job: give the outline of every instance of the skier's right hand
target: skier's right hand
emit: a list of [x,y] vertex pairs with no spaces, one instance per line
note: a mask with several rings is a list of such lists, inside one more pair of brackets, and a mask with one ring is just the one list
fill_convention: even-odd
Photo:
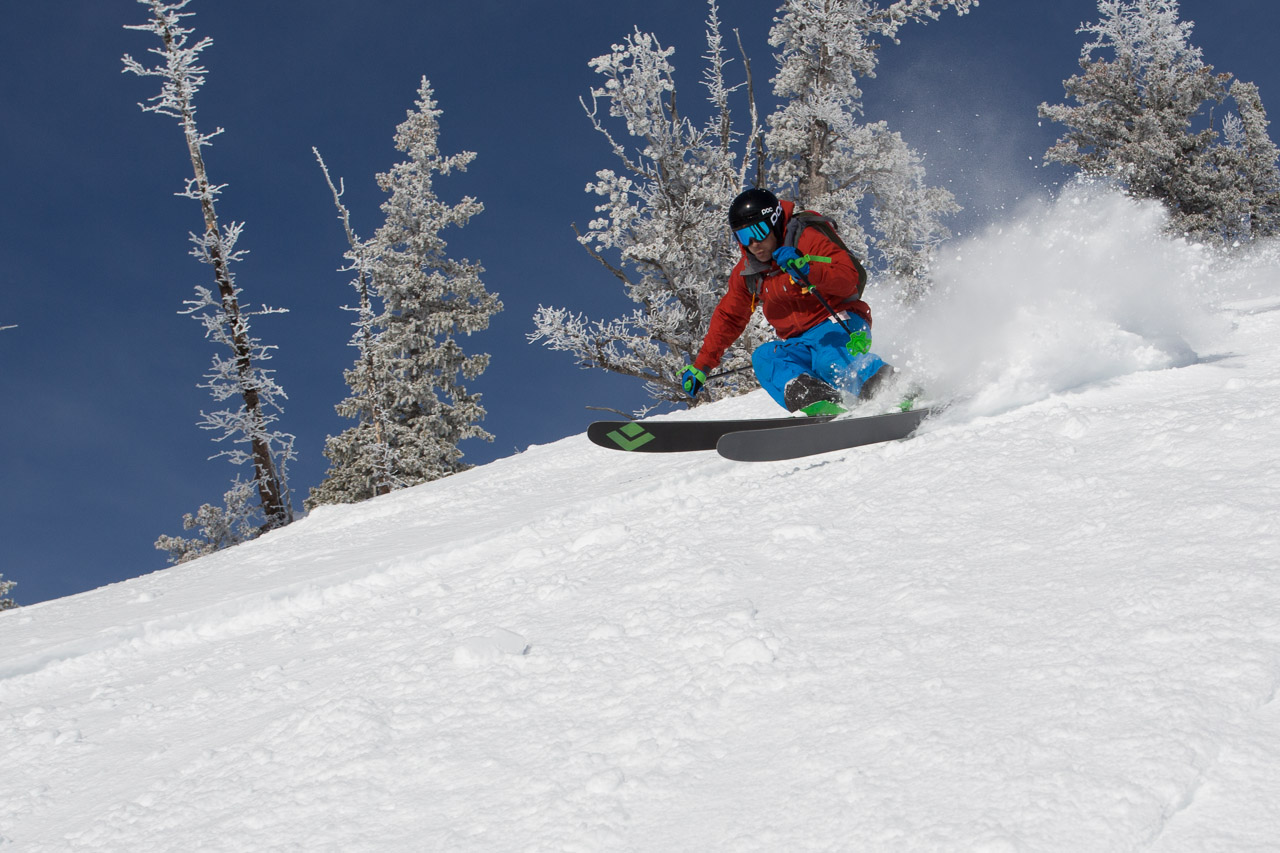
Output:
[[684,370],[681,377],[683,387],[687,394],[692,398],[696,397],[698,393],[705,384],[707,378],[705,373],[693,365],[687,365]]
[[775,261],[783,270],[789,273],[797,273],[803,281],[810,272],[809,255],[801,255],[796,248],[789,246],[783,246],[776,249],[772,254]]

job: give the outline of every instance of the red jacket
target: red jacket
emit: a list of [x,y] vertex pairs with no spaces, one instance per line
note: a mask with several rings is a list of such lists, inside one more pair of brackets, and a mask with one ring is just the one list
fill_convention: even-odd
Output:
[[[831,321],[831,316],[814,295],[807,293],[772,261],[760,282],[759,296],[752,296],[743,275],[749,260],[758,264],[742,246],[742,256],[731,272],[727,291],[714,312],[695,366],[704,371],[710,371],[720,364],[723,354],[743,332],[757,303],[761,306],[764,316],[780,338],[787,339],[807,331],[820,323]],[[796,248],[803,255],[831,258],[831,263],[811,262],[808,278],[834,309],[858,315],[871,324],[870,306],[856,297],[859,283],[858,274],[848,254],[813,226],[801,231]],[[785,217],[783,228],[795,208],[792,201],[781,201]]]

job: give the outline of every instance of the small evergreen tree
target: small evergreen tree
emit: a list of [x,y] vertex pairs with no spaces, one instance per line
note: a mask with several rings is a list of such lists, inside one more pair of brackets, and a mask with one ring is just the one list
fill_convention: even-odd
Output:
[[8,597],[13,589],[18,585],[13,581],[5,581],[0,573],[0,611],[11,609],[18,606],[15,601]]
[[360,419],[357,425],[325,442],[331,470],[308,497],[307,506],[359,501],[391,490],[433,480],[466,469],[459,444],[467,438],[493,439],[478,424],[485,414],[479,395],[468,392],[462,381],[476,378],[487,368],[489,355],[467,355],[457,338],[487,329],[491,316],[502,309],[501,301],[483,287],[481,264],[450,258],[441,231],[450,226],[464,227],[484,206],[470,196],[451,206],[439,200],[434,190],[434,176],[464,170],[476,155],[472,152],[443,156],[439,147],[439,111],[429,82],[422,78],[415,108],[395,131],[395,146],[409,156],[376,179],[390,197],[382,206],[385,222],[366,243],[355,236],[335,188],[335,200],[347,227],[349,268],[355,271],[360,304],[355,343],[360,353],[356,366],[345,374],[353,395],[338,406],[339,413]]
[[[1177,0],[1099,0],[1100,20],[1078,30],[1091,36],[1080,54],[1081,73],[1063,82],[1075,105],[1040,105],[1040,115],[1066,125],[1067,133],[1046,153],[1046,160],[1076,167],[1086,174],[1115,180],[1134,197],[1159,200],[1169,212],[1172,229],[1201,238],[1237,240],[1276,232],[1275,198],[1280,179],[1276,166],[1278,152],[1266,134],[1267,118],[1255,85],[1236,82],[1204,63],[1201,49],[1189,43],[1193,22],[1180,20]],[[1237,112],[1228,114],[1223,125],[1225,139],[1221,142],[1211,119],[1213,108],[1231,99]]]
[[349,211],[341,200],[344,190],[335,185],[319,152],[313,148],[333,197],[349,246],[344,256],[349,264],[341,270],[355,273],[351,283],[356,292],[357,305],[343,307],[357,315],[350,345],[357,349],[358,355],[354,366],[343,374],[352,394],[335,407],[339,415],[357,420],[356,424],[338,435],[327,437],[324,453],[332,461],[325,480],[313,490],[306,503],[308,509],[325,502],[344,503],[388,493],[404,483],[397,476],[396,451],[389,441],[391,412],[383,406],[378,382],[382,375],[378,361],[377,337],[379,316],[375,306],[377,299],[374,277],[377,260],[371,242],[361,240],[352,228]]
[[182,537],[163,535],[155,542],[156,549],[167,552],[170,564],[180,564],[255,538],[259,532],[253,521],[255,515],[253,504],[255,489],[254,483],[237,481],[225,494],[223,507],[203,504],[197,512],[183,515],[184,530],[198,530],[198,537],[189,539]]
[[[187,301],[184,312],[202,322],[207,337],[228,350],[230,357],[216,353],[204,386],[218,403],[238,397],[239,408],[202,414],[201,427],[221,433],[215,441],[230,441],[237,446],[218,454],[238,466],[251,463],[254,473],[251,484],[259,499],[255,509],[245,502],[219,510],[204,505],[196,516],[235,511],[245,514],[231,526],[235,529],[254,529],[248,519],[256,514],[260,520],[253,535],[286,525],[293,520],[285,467],[293,457],[293,436],[271,429],[281,412],[278,401],[286,396],[268,371],[257,365],[269,358],[272,347],[264,346],[250,331],[251,316],[279,312],[267,307],[254,312],[243,307],[231,264],[244,256],[235,246],[243,230],[243,222],[220,226],[215,202],[224,187],[209,181],[202,151],[221,130],[203,134],[198,128],[194,100],[208,72],[199,64],[199,54],[213,42],[207,38],[191,44],[192,29],[182,26],[181,20],[193,14],[181,12],[191,1],[137,0],[150,8],[153,17],[147,24],[125,27],[158,35],[164,46],[150,50],[163,61],[151,68],[125,54],[124,71],[141,76],[162,78],[162,89],[141,109],[177,119],[183,131],[194,174],[181,195],[199,202],[205,223],[203,233],[191,235],[194,256],[212,267],[217,290],[196,286],[196,299]],[[198,543],[175,550],[173,537],[162,537],[156,546],[173,554],[200,552],[204,546]],[[221,540],[218,547],[235,543]]]

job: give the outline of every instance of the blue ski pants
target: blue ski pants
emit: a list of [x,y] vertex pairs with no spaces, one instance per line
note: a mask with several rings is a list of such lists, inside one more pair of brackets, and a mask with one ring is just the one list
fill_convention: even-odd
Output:
[[877,372],[886,362],[873,353],[853,354],[847,348],[851,332],[869,332],[869,326],[861,317],[851,314],[844,320],[849,332],[830,319],[792,338],[764,343],[752,353],[753,369],[760,384],[778,404],[785,408],[784,391],[788,382],[805,373],[821,379],[851,396],[856,396],[865,381]]

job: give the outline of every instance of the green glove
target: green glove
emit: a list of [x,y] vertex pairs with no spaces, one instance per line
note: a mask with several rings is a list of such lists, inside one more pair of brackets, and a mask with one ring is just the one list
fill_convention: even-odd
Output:
[[682,374],[682,384],[685,391],[691,398],[695,397],[705,384],[707,379],[706,374],[694,365],[687,365]]
[[846,349],[853,355],[861,355],[869,353],[871,348],[871,338],[864,329],[851,333],[850,339],[846,345]]

